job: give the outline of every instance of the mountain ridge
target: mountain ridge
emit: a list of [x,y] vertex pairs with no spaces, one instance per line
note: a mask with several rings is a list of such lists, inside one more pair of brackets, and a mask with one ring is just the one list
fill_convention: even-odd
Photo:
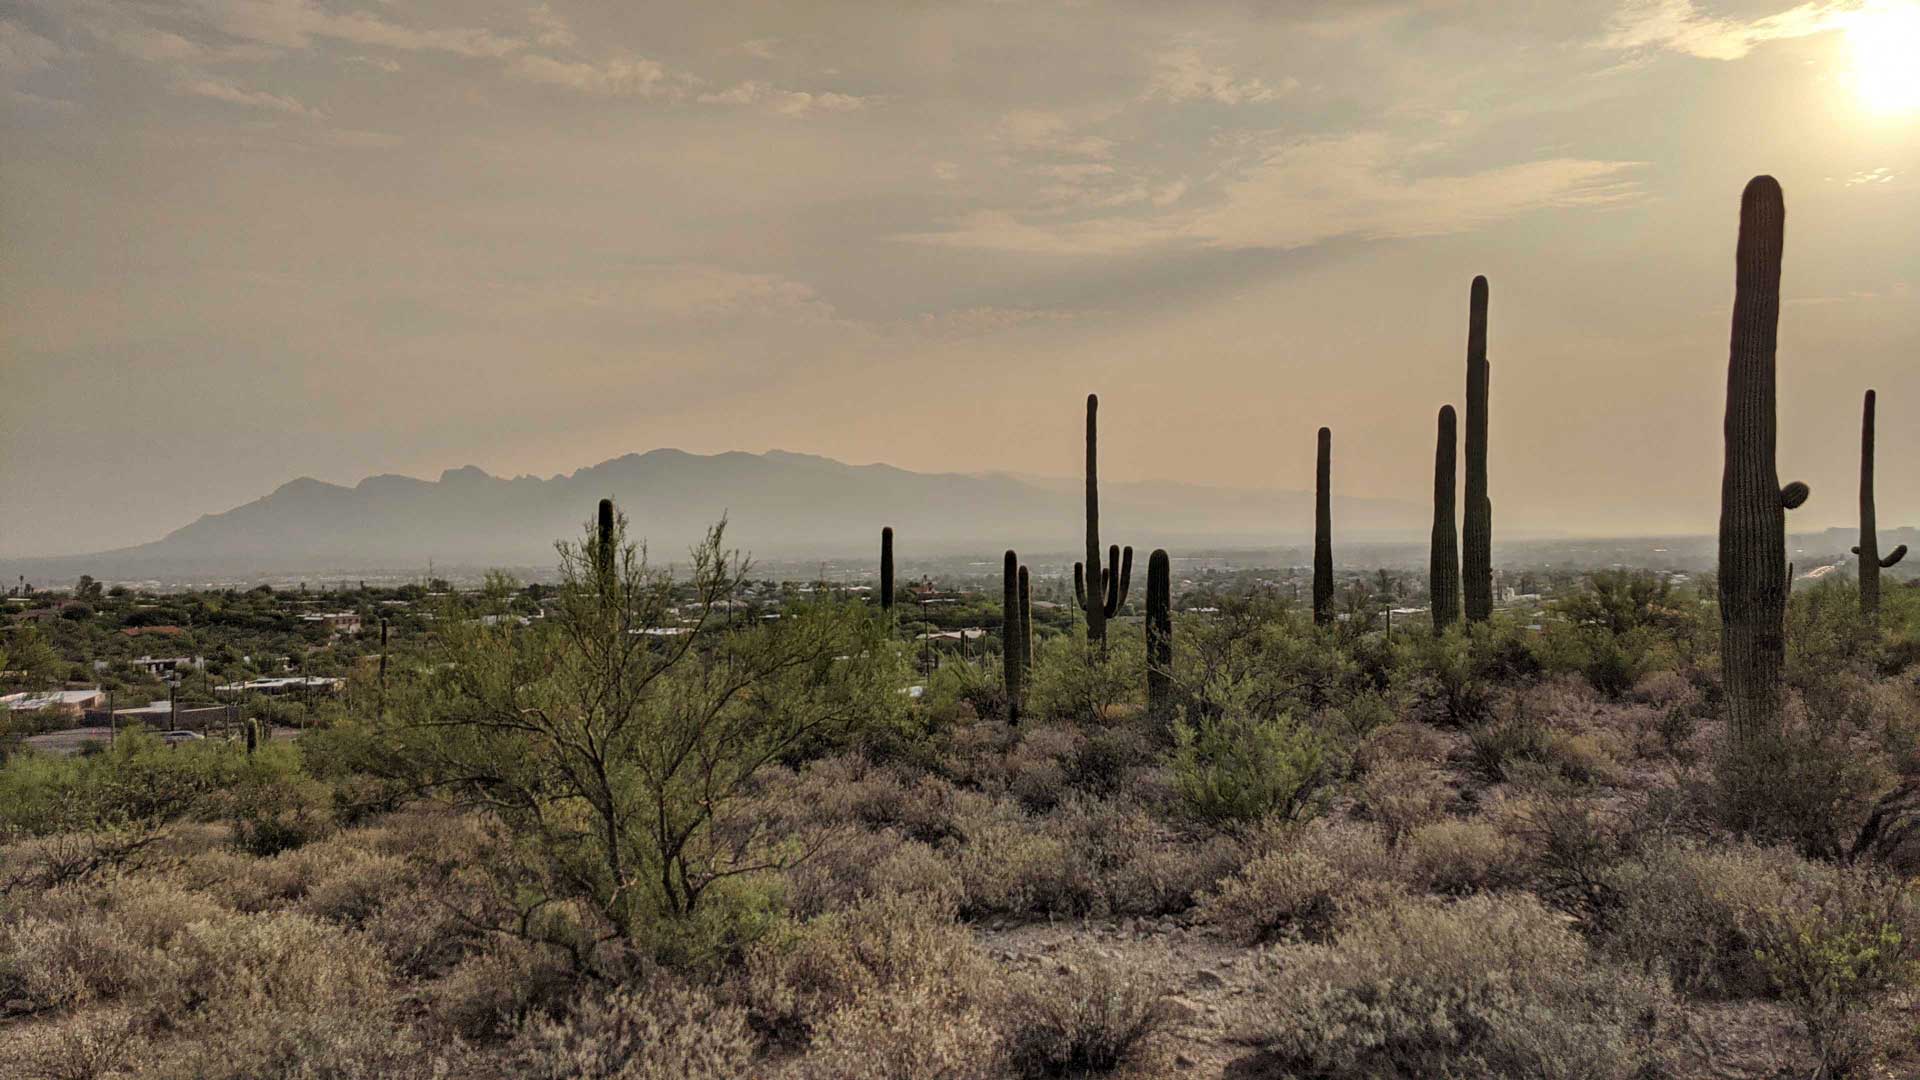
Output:
[[[874,546],[881,525],[893,525],[902,543],[927,554],[975,553],[1019,546],[1074,551],[1083,532],[1079,480],[998,473],[921,473],[884,463],[853,465],[819,455],[782,450],[697,454],[671,447],[630,453],[545,478],[529,474],[501,478],[472,465],[446,469],[436,481],[384,472],[347,486],[301,475],[265,495],[222,512],[206,514],[152,542],[84,554],[0,560],[7,572],[49,573],[82,566],[99,576],[191,567],[260,571],[322,565],[339,570],[413,565],[526,566],[553,562],[553,541],[578,537],[598,498],[612,497],[630,517],[632,535],[674,559],[724,515],[729,519],[729,542],[760,556],[787,558],[859,556]],[[1304,491],[1236,489],[1187,482],[1103,481],[1103,534],[1133,547],[1296,543],[1311,534],[1312,494]],[[1406,539],[1426,529],[1426,508],[1398,500],[1335,497],[1335,523],[1349,539]]]

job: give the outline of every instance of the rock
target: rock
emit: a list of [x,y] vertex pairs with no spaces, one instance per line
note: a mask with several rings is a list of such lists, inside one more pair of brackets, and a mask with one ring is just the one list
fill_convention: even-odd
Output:
[[1194,988],[1207,990],[1218,989],[1226,985],[1226,979],[1219,973],[1211,969],[1201,969],[1193,973],[1190,982]]
[[1881,798],[1873,808],[1853,848],[1852,855],[1856,858],[1866,857],[1904,876],[1920,876],[1920,780],[1909,780]]

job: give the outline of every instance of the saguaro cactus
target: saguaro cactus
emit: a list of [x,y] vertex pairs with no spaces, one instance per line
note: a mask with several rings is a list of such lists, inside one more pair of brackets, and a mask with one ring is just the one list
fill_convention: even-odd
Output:
[[1165,549],[1156,549],[1149,557],[1146,597],[1147,688],[1149,713],[1155,717],[1164,718],[1170,715],[1172,706],[1172,672],[1173,656],[1172,617],[1170,597],[1170,559]]
[[1031,583],[1029,568],[1023,565],[1019,568],[1018,583],[1021,635],[1020,659],[1023,691],[1030,682],[1034,651],[1034,637],[1032,613]]
[[1084,564],[1075,564],[1076,601],[1087,616],[1088,639],[1106,647],[1106,621],[1115,616],[1124,604],[1130,583],[1131,548],[1110,547],[1107,566],[1101,565],[1097,468],[1097,394],[1089,394],[1087,399],[1085,448],[1086,538],[1087,557]]
[[893,528],[883,527],[881,541],[881,563],[880,572],[881,604],[883,611],[891,611],[894,601],[894,579]]
[[1770,175],[1752,179],[1743,191],[1736,257],[1736,290],[1732,321],[1724,430],[1725,452],[1719,537],[1719,592],[1721,612],[1723,668],[1732,730],[1737,743],[1750,743],[1776,732],[1782,712],[1781,672],[1784,661],[1784,617],[1789,581],[1785,549],[1785,511],[1802,505],[1810,492],[1803,482],[1780,486],[1776,466],[1776,356],[1780,277],[1784,235],[1784,200],[1779,185]]
[[605,594],[610,592],[613,584],[616,561],[614,546],[615,518],[613,501],[609,498],[602,498],[598,505],[594,552],[596,573],[601,591]]
[[1884,558],[1879,556],[1874,492],[1876,392],[1869,388],[1864,394],[1860,478],[1860,544],[1852,549],[1859,558],[1859,576],[1860,608],[1863,615],[1871,617],[1878,611],[1880,594],[1879,570],[1896,565],[1907,553],[1906,545],[1900,545]]
[[1313,618],[1316,625],[1332,623],[1334,591],[1330,512],[1330,459],[1331,433],[1329,428],[1323,427],[1318,430],[1316,478],[1315,535],[1312,600]]
[[1465,616],[1469,622],[1484,622],[1490,618],[1493,603],[1491,570],[1491,503],[1488,494],[1488,395],[1491,369],[1487,359],[1488,283],[1484,276],[1476,276],[1471,285],[1464,445],[1465,453],[1464,501],[1462,531],[1462,574]]
[[1024,664],[1021,655],[1025,638],[1020,599],[1020,567],[1016,552],[1010,549],[1005,552],[1003,560],[1003,679],[1008,721],[1012,722],[1018,719],[1023,689]]
[[1430,587],[1432,615],[1436,631],[1443,631],[1460,620],[1460,570],[1455,506],[1456,479],[1457,424],[1455,411],[1451,405],[1443,405],[1438,413],[1434,492],[1434,518],[1430,550]]

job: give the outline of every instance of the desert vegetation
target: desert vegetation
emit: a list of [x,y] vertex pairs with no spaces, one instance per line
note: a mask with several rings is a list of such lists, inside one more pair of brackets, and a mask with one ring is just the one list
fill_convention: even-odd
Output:
[[298,737],[168,745],[137,731],[73,757],[18,750],[0,768],[0,1056],[19,1077],[1033,1078],[1079,1076],[1636,1078],[1914,1075],[1920,1057],[1920,587],[1878,580],[1871,507],[1871,396],[1863,440],[1861,572],[1789,591],[1783,515],[1810,493],[1777,481],[1772,390],[1782,214],[1778,188],[1762,177],[1742,204],[1719,575],[1681,584],[1628,570],[1597,573],[1536,620],[1503,612],[1491,599],[1485,280],[1470,290],[1464,538],[1455,532],[1455,413],[1439,412],[1430,625],[1388,629],[1331,610],[1330,432],[1319,432],[1314,590],[1308,604],[1260,590],[1185,606],[1167,552],[1152,552],[1143,602],[1129,603],[1132,548],[1100,547],[1094,397],[1086,409],[1086,561],[1075,568],[1077,618],[1036,629],[1029,568],[1005,552],[996,648],[919,673],[894,600],[894,531],[883,530],[877,602],[824,586],[792,591],[774,617],[735,617],[750,568],[718,527],[670,573],[610,501],[559,554],[559,582],[522,618],[528,591],[506,578],[438,597],[409,649],[351,671],[356,691]]

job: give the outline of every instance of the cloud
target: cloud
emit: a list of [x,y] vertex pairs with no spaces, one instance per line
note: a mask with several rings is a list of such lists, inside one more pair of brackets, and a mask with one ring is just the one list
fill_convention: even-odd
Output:
[[832,92],[815,93],[782,89],[772,84],[758,81],[746,81],[722,91],[700,94],[697,100],[709,104],[740,105],[760,105],[779,115],[799,117],[816,112],[847,112],[862,109],[870,103],[868,98]]
[[1079,129],[1086,123],[1063,112],[1029,108],[1010,111],[1002,117],[1000,127],[1001,138],[1015,148],[1024,151],[1083,158],[1104,159],[1112,156],[1115,144],[1110,138],[1080,133]]
[[1811,0],[1775,14],[1745,21],[1703,14],[1692,0],[1627,0],[1616,13],[1601,46],[1621,50],[1663,49],[1705,59],[1729,61],[1745,57],[1755,46],[1769,41],[1801,38],[1841,28],[1847,15],[1860,7],[1859,0]]
[[244,88],[224,80],[208,76],[182,80],[173,87],[177,93],[203,97],[252,108],[258,108],[317,119],[323,116],[321,112],[294,99],[263,91]]
[[8,20],[0,20],[0,76],[15,76],[29,73],[49,67],[63,52],[54,42]]
[[1226,68],[1208,64],[1194,45],[1181,45],[1155,57],[1153,73],[1145,96],[1177,102],[1209,101],[1226,105],[1256,104],[1274,101],[1298,87],[1298,80],[1287,78],[1277,88],[1258,78],[1238,78]]
[[436,51],[471,57],[501,57],[520,49],[524,41],[480,28],[445,27],[424,29],[399,25],[368,11],[330,12],[307,0],[197,0],[191,8],[205,23],[231,37],[291,49],[308,49],[315,37],[404,51]]
[[570,47],[575,44],[576,38],[567,20],[552,9],[550,5],[544,2],[532,8],[529,17],[537,32],[535,40],[542,46],[553,47]]
[[637,57],[620,57],[597,64],[585,61],[570,61],[539,54],[526,54],[514,57],[509,66],[511,74],[526,81],[563,87],[595,96],[679,99],[695,79],[672,72],[661,62]]
[[1271,148],[1243,166],[1213,192],[1211,202],[1190,199],[1185,181],[1170,182],[1133,198],[1111,198],[1091,205],[1117,207],[1146,202],[1163,211],[1059,220],[1025,218],[1003,209],[979,210],[955,219],[946,230],[911,233],[900,239],[939,246],[1059,255],[1115,255],[1158,247],[1197,246],[1219,249],[1295,249],[1342,238],[1375,240],[1455,234],[1539,209],[1600,207],[1632,200],[1640,191],[1629,175],[1638,163],[1567,158],[1532,161],[1464,175],[1413,175],[1404,164],[1435,148],[1409,144],[1380,132],[1296,140]]
[[780,39],[774,38],[762,38],[742,42],[738,47],[741,52],[756,59],[767,60],[773,59],[775,55],[775,47]]

